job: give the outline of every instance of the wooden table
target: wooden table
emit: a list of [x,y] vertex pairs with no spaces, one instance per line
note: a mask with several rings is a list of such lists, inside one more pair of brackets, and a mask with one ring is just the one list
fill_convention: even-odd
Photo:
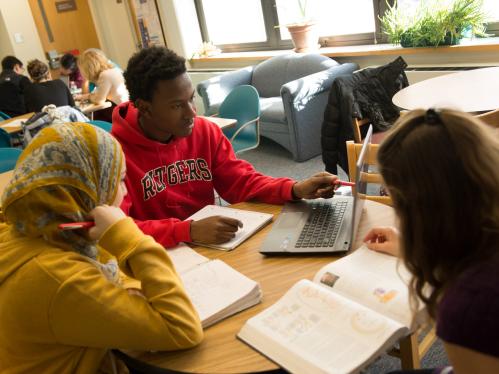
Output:
[[108,101],[104,102],[99,104],[89,103],[83,104],[79,103],[77,106],[84,114],[89,116],[90,120],[94,120],[93,119],[94,112],[112,107],[112,103]]
[[2,195],[4,190],[6,186],[10,180],[13,174],[13,170],[11,170],[6,172],[0,173],[0,196]]
[[32,112],[26,114],[11,118],[0,122],[0,127],[10,134],[15,133],[16,133],[22,130],[21,125],[19,124],[13,127],[7,125],[20,120],[26,120],[30,118],[34,113]]
[[427,109],[431,107],[445,107],[461,110],[465,112],[480,112],[493,110],[499,108],[499,67],[490,67],[449,74],[425,80],[409,86],[396,93],[392,99],[393,103],[401,108],[410,110],[420,108]]
[[[212,259],[220,259],[255,281],[260,283],[263,294],[262,303],[255,306],[216,324],[205,330],[205,339],[199,346],[189,350],[172,352],[150,353],[134,353],[135,357],[157,366],[189,373],[239,373],[258,372],[277,369],[277,365],[236,338],[236,335],[247,319],[259,313],[277,301],[294,283],[303,278],[312,279],[315,273],[324,265],[340,257],[330,255],[308,256],[286,256],[268,257],[257,252],[261,244],[270,229],[270,224],[231,252],[226,252],[200,247],[193,247],[201,254]],[[392,208],[370,201],[366,201],[354,248],[359,247],[365,234],[373,225],[394,225],[394,212]],[[241,203],[233,206],[238,208],[276,214],[280,212],[283,206],[279,206],[257,203]]]
[[235,119],[230,119],[218,117],[213,117],[199,116],[197,117],[203,118],[214,123],[220,127],[222,129],[234,126],[237,122],[237,120]]

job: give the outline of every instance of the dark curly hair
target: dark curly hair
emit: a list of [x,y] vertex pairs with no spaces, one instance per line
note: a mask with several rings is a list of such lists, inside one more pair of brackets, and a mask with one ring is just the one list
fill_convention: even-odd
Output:
[[174,52],[164,47],[150,47],[141,50],[133,55],[128,62],[126,70],[124,73],[125,83],[130,95],[130,101],[134,102],[138,99],[142,99],[147,101],[151,101],[158,82],[164,80],[171,80],[185,73],[186,72],[185,59]]
[[21,68],[23,65],[23,64],[19,59],[14,56],[7,56],[3,58],[1,62],[2,68],[4,70],[13,70],[15,66],[15,65],[19,65]]

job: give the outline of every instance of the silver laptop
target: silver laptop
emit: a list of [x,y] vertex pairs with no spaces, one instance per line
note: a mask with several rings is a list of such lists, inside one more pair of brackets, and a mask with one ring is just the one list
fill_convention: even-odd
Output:
[[356,193],[352,196],[336,196],[330,199],[320,199],[286,203],[282,211],[276,220],[259,252],[266,254],[305,253],[328,253],[348,251],[352,246],[356,236],[358,226],[362,213],[364,200],[358,196],[366,193],[367,183],[360,180],[361,172],[368,172],[368,165],[364,162],[367,157],[368,147],[371,141],[372,131],[372,126],[370,126],[364,141],[357,163],[356,182]]

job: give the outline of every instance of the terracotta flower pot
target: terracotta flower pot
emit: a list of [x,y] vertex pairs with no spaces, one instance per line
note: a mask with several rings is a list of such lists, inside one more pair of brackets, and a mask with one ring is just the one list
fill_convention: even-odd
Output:
[[317,28],[315,23],[311,23],[307,24],[303,24],[287,25],[288,30],[291,35],[292,40],[295,47],[293,51],[300,53],[312,51],[316,50],[320,48],[318,41],[319,37]]

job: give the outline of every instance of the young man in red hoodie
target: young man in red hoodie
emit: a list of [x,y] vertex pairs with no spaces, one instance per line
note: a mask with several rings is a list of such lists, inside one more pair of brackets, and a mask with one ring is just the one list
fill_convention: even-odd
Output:
[[171,247],[181,241],[214,244],[225,242],[233,238],[241,223],[231,218],[218,216],[195,221],[185,219],[206,205],[214,203],[214,189],[222,198],[231,203],[254,200],[278,205],[290,200],[305,198],[332,197],[334,193],[333,184],[338,177],[325,172],[319,173],[299,183],[287,178],[273,178],[260,174],[247,162],[236,157],[230,143],[217,126],[206,119],[197,117],[194,102],[195,90],[186,72],[185,59],[163,47],[152,47],[144,49],[132,56],[124,73],[126,85],[130,94],[130,102],[123,103],[114,110],[112,133],[120,142],[126,156],[127,168],[126,182],[128,193],[121,208],[137,221],[140,228],[166,247]]

